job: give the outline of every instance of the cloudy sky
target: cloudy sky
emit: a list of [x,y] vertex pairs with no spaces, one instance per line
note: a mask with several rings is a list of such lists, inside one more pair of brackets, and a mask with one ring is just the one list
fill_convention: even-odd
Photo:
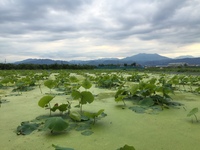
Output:
[[200,0],[0,0],[0,62],[12,62],[29,58],[46,58],[66,60],[86,60],[113,57],[121,58],[134,55],[140,53],[157,53],[161,55],[173,58],[182,55],[192,55],[196,57],[200,57]]

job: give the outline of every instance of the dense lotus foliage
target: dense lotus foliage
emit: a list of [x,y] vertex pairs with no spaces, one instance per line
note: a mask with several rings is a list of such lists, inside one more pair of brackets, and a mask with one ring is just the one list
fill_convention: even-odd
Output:
[[[87,136],[93,134],[92,127],[96,124],[98,120],[107,116],[105,108],[97,109],[95,110],[89,105],[95,102],[97,95],[92,92],[94,88],[111,90],[115,93],[112,97],[113,101],[117,101],[116,105],[123,104],[121,112],[122,110],[127,108],[137,113],[145,113],[151,110],[153,111],[148,114],[154,114],[155,111],[163,111],[166,109],[170,109],[174,107],[183,107],[181,103],[174,101],[172,97],[178,92],[188,92],[196,95],[200,95],[200,75],[194,75],[158,73],[116,70],[114,71],[96,70],[74,71],[62,70],[58,71],[52,70],[41,71],[31,70],[12,70],[8,71],[6,70],[0,72],[0,89],[4,90],[8,89],[12,91],[10,94],[4,93],[0,93],[0,106],[4,105],[6,108],[6,97],[12,95],[16,96],[23,95],[24,92],[28,92],[36,88],[41,95],[41,96],[35,105],[45,109],[43,114],[40,116],[36,116],[35,121],[23,121],[17,128],[16,134],[21,135],[27,135],[36,130],[43,131],[50,131],[50,133],[66,133],[71,130],[81,131],[81,134]],[[198,123],[198,107],[194,107],[186,116],[194,118]],[[65,99],[65,103],[61,103],[56,100],[56,97],[61,95]],[[46,93],[43,92],[45,88],[50,90]],[[49,115],[45,115],[46,108],[49,112]],[[119,149],[125,149],[129,146],[125,146]],[[53,148],[60,148],[54,145]]]

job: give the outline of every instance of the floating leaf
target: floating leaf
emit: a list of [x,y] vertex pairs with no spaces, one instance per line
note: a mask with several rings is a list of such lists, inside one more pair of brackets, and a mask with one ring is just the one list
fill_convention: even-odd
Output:
[[146,109],[142,107],[138,106],[133,106],[128,108],[137,113],[145,113]]
[[45,96],[40,99],[38,103],[39,106],[43,108],[55,97],[49,95],[47,96]]
[[52,131],[60,132],[65,130],[69,125],[65,120],[60,117],[52,117],[48,119],[45,121],[45,123],[44,128],[47,129],[47,128],[51,130]]
[[90,130],[87,130],[80,133],[83,135],[88,136],[94,133],[94,132]]
[[91,128],[90,124],[88,123],[84,124],[80,124],[76,129],[76,131],[81,131],[86,130]]
[[62,147],[52,144],[52,147],[56,148],[54,149],[57,150],[75,150],[72,148],[68,148]]
[[154,102],[152,98],[145,98],[138,103],[141,105],[143,105],[148,107],[149,106],[153,106],[154,104]]
[[126,145],[123,145],[125,146],[118,149],[116,150],[134,150],[136,149],[132,146]]
[[20,134],[23,135],[27,135],[31,133],[39,127],[39,124],[35,123],[26,122],[22,122],[20,127],[19,125],[17,128],[17,134],[20,135]]

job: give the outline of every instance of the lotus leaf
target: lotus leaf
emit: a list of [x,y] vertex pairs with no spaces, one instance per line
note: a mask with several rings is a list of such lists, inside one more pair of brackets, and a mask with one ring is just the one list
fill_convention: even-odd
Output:
[[88,103],[92,103],[94,99],[94,97],[91,92],[87,91],[83,91],[82,93],[81,91],[81,104],[86,104],[88,101]]
[[81,93],[80,92],[75,90],[74,92],[73,90],[71,95],[74,100],[76,100],[80,98],[81,97]]
[[152,98],[145,98],[138,103],[141,105],[143,105],[148,107],[149,106],[153,106],[154,104],[154,102]]
[[88,136],[94,133],[94,132],[90,130],[87,130],[80,133],[83,135]]
[[126,145],[123,145],[125,146],[118,149],[116,150],[134,150],[136,149],[132,146]]
[[84,115],[90,118],[93,118],[98,117],[102,112],[103,114],[104,109],[99,110],[97,113],[84,112]]
[[48,80],[44,82],[44,85],[50,89],[51,89],[55,86],[55,82],[52,80]]
[[55,97],[49,95],[47,96],[45,96],[40,99],[38,103],[39,106],[43,108]]
[[47,128],[51,130],[52,133],[54,131],[59,132],[64,131],[69,125],[65,120],[60,117],[50,117],[52,118],[48,118],[45,122],[44,128],[47,129]]
[[57,109],[62,112],[66,111],[68,108],[68,104],[63,104],[59,105],[56,103],[53,107],[52,109],[51,107],[51,111],[55,112]]
[[97,113],[84,112],[84,114],[86,117],[94,119],[93,124],[95,124],[96,119],[99,115],[103,113],[104,109],[99,110]]
[[128,108],[137,113],[145,113],[146,109],[142,107],[138,106],[133,106]]
[[86,79],[87,80],[84,80],[81,86],[85,88],[86,89],[88,89],[92,87],[92,85],[90,81]]
[[76,111],[72,111],[74,112],[70,112],[69,117],[70,115],[70,118],[76,121],[81,121],[81,115]]
[[17,128],[17,134],[20,135],[20,134],[23,135],[27,135],[31,133],[39,127],[39,124],[35,123],[26,122],[22,122],[20,127],[19,125]]
[[87,130],[91,128],[91,126],[88,122],[84,124],[80,124],[76,129],[76,131],[82,131]]
[[62,112],[67,110],[68,108],[68,104],[61,104],[58,109],[60,109],[58,110]]

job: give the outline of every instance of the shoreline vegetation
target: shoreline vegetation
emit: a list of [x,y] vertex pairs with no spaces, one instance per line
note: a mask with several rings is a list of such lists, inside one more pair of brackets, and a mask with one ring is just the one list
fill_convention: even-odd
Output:
[[0,63],[0,70],[62,70],[66,69],[73,70],[96,70],[96,69],[100,70],[104,70],[109,72],[109,70],[113,71],[114,70],[131,70],[146,72],[150,72],[177,73],[189,73],[191,74],[200,73],[200,66],[175,66],[177,67],[171,66],[160,67],[150,66],[142,66],[135,63],[129,64],[131,65],[125,64],[116,64],[118,65],[112,64],[106,64],[108,65],[102,64],[97,65],[99,66],[92,65],[82,64],[84,65],[78,64],[56,64],[58,63],[52,64],[48,64],[50,65],[44,64],[14,64],[10,63],[6,64],[4,63]]

